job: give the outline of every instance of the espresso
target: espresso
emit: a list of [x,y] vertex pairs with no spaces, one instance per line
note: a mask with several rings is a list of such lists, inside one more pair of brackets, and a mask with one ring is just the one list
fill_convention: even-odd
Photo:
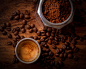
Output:
[[17,53],[20,59],[26,62],[30,62],[34,60],[38,57],[39,53],[39,49],[37,44],[34,42],[30,40],[27,40],[23,41],[20,43],[18,48],[17,49]]

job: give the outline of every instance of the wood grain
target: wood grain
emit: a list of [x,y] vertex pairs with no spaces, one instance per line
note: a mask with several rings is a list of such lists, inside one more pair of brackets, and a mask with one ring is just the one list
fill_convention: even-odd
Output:
[[[35,24],[38,29],[40,30],[41,28],[39,24],[34,15],[35,13],[35,11],[36,5],[31,1],[33,0],[1,0],[0,3],[0,25],[5,22],[8,23],[6,22],[10,22],[12,26],[11,25],[11,29],[18,26],[18,27],[22,24],[22,20],[12,20],[11,22],[9,18],[10,16],[13,11],[20,10],[22,14],[23,12],[24,14],[25,10],[30,10],[30,14],[31,18],[26,20],[29,22],[26,24],[31,24],[31,23]],[[28,69],[26,68],[31,69],[36,69],[34,68],[39,69],[45,69],[37,65],[37,63],[36,63],[29,65],[24,64],[20,62],[16,64],[12,64],[11,62],[13,58],[15,53],[14,52],[14,47],[13,49],[12,45],[7,45],[7,41],[10,40],[12,41],[13,43],[12,39],[10,39],[6,36],[1,34],[3,33],[0,32],[0,69]],[[72,59],[68,59],[68,58],[64,61],[63,61],[65,65],[63,65],[65,66],[61,68],[64,69],[86,69],[86,52],[85,54],[86,50],[86,40],[83,41],[85,42],[80,42],[80,39],[79,41],[78,39],[77,44],[76,46],[80,48],[80,51],[77,53],[75,53],[73,54],[79,56],[79,61],[75,61]],[[75,25],[76,34],[82,37],[85,35],[86,35],[86,14],[80,11],[81,16],[85,19],[85,21],[80,23],[80,25],[76,24]],[[38,35],[35,33],[29,33],[27,29],[25,33],[21,33],[21,31],[19,34],[20,36],[23,35],[26,37]],[[62,44],[61,41],[57,47],[61,47]],[[55,56],[55,61],[61,60],[59,59],[61,58],[56,58]],[[55,50],[52,49],[50,45],[50,49],[55,53]],[[7,33],[11,33],[14,39],[15,35],[14,37],[13,33],[9,32]],[[85,6],[86,6],[83,0],[82,1]],[[83,4],[82,7],[84,7]],[[78,13],[77,14],[79,17]],[[35,7],[33,6],[35,5]],[[79,9],[78,7],[77,9]],[[84,9],[86,9],[85,7]]]

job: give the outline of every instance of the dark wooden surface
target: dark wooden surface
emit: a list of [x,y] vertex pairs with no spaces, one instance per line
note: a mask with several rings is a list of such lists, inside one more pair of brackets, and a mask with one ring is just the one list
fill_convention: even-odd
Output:
[[[34,14],[35,12],[35,8],[37,8],[33,6],[36,5],[31,1],[33,0],[1,0],[0,3],[0,25],[5,22],[8,23],[6,22],[10,22],[12,26],[11,28],[13,28],[17,26],[20,26],[22,24],[22,20],[16,21],[17,20],[10,21],[9,16],[10,18],[10,16],[13,11],[20,10],[23,14],[25,10],[30,10],[31,18],[27,20],[29,22],[26,24],[31,24],[31,23],[35,24],[38,29],[40,29],[41,28],[38,23],[38,22],[35,18]],[[7,45],[7,41],[10,40],[12,41],[13,43],[12,39],[9,39],[6,34],[6,36],[4,35],[2,35],[1,31],[0,34],[0,69],[28,69],[26,68],[31,69],[45,69],[37,65],[37,63],[36,63],[29,65],[24,64],[20,62],[15,64],[11,64],[13,63],[11,62],[13,58],[15,53],[14,54],[14,49],[12,45]],[[77,61],[72,60],[74,59],[68,59],[68,58],[64,61],[63,61],[65,65],[63,65],[65,66],[61,68],[64,69],[86,69],[86,40],[83,41],[85,42],[80,42],[80,39],[79,41],[78,39],[77,44],[76,46],[80,48],[80,51],[79,52],[74,54],[75,55],[79,56],[79,60]],[[81,6],[82,7],[85,9],[86,9],[85,5],[86,3],[86,2],[85,2],[82,0],[83,4],[82,6],[78,5],[77,5],[76,9],[77,8],[79,9],[79,13],[77,9],[76,12],[78,13],[74,13],[78,15],[79,18],[79,16],[83,17],[83,18],[85,21],[80,23],[79,21],[81,20],[78,18],[77,19],[79,23],[75,24],[76,28],[75,26],[76,34],[82,37],[85,35],[86,35],[86,17],[86,13],[85,13],[81,11],[80,10]],[[27,29],[25,33],[21,33],[20,31],[19,35],[24,35],[26,37],[30,37],[28,36],[32,35],[34,36],[38,34],[34,33],[29,33]],[[56,58],[55,56],[55,61],[61,60],[59,59],[61,58]],[[61,41],[58,47],[61,47],[62,44]],[[14,39],[15,35],[14,37],[13,33],[9,32],[7,33],[11,33]],[[54,52],[56,52],[52,49],[51,48],[51,47],[49,48]]]

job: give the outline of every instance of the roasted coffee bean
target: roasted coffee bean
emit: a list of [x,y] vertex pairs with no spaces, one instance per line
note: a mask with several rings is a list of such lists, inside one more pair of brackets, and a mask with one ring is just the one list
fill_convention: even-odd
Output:
[[14,29],[19,32],[21,30],[19,29],[21,28],[17,27]]
[[17,12],[15,11],[11,13],[13,14],[11,15],[16,16],[17,14]]
[[41,31],[41,36],[45,36],[46,35],[45,31]]
[[47,31],[47,28],[49,27],[45,26],[44,25],[43,31]]
[[50,35],[54,37],[56,35],[54,33],[50,33],[52,34]]
[[48,44],[50,44],[51,46],[52,42],[51,40],[50,40],[48,40]]
[[44,46],[45,46],[46,43],[45,42],[41,42],[41,45]]
[[6,27],[7,32],[8,31],[11,31],[11,27]]
[[43,39],[46,39],[47,37],[48,36],[43,36]]
[[76,46],[74,49],[74,52],[78,52],[79,50],[78,46],[77,48]]
[[53,38],[57,41],[58,40],[57,37],[55,37]]
[[2,23],[2,28],[6,28],[6,23]]
[[37,28],[34,27],[33,30],[36,34],[37,30],[38,32]]
[[54,60],[55,58],[54,57],[50,57],[50,60]]
[[12,32],[13,34],[16,30],[14,27],[12,30]]
[[46,60],[49,60],[51,58],[48,56],[47,55]]
[[64,58],[67,58],[68,54],[66,53],[64,53]]
[[27,23],[27,21],[25,20],[23,20],[23,24],[26,25]]
[[47,29],[48,32],[51,32],[52,30],[51,26],[50,28],[49,26]]
[[20,16],[18,15],[17,14],[14,18],[15,20],[19,20]]
[[58,64],[59,66],[59,62],[55,61],[55,68]]
[[71,35],[71,38],[73,38],[77,35],[75,33]]
[[60,58],[64,57],[64,54],[62,53],[58,56],[60,56]]
[[16,35],[16,39],[20,39],[20,36],[18,35]]
[[52,44],[58,45],[58,42],[54,40],[52,40]]
[[66,40],[69,38],[66,36],[63,38]]
[[14,18],[11,14],[10,19],[10,20],[14,20],[12,19]]
[[41,34],[41,32],[39,31],[37,31],[37,35],[40,36]]
[[50,64],[52,67],[55,63],[55,61],[51,61]]
[[20,11],[18,10],[16,12],[18,16],[20,13]]
[[62,61],[60,59],[59,64],[61,66],[63,66],[64,65]]
[[34,36],[34,39],[37,40],[38,38],[38,36]]
[[64,43],[62,46],[63,49],[66,49],[67,47]]
[[35,37],[31,36],[28,38],[32,38],[35,39],[33,38]]
[[32,33],[33,31],[33,29],[29,29],[29,33]]
[[66,50],[67,49],[68,50],[72,48],[68,46],[67,46]]
[[30,15],[24,15],[25,19],[30,19]]
[[73,45],[71,47],[73,51],[76,46],[74,45]]
[[72,54],[68,54],[68,58],[72,59],[73,57],[73,55]]
[[14,40],[12,41],[17,42],[17,39],[15,38],[12,39]]
[[12,38],[12,35],[11,34],[7,34],[8,38]]
[[49,52],[51,50],[48,48],[44,51]]
[[14,33],[15,36],[19,34],[18,33],[20,32],[16,31]]
[[50,39],[46,38],[48,39],[45,39],[45,43],[46,42]]
[[22,12],[20,15],[20,19],[21,19],[25,16],[24,15]]
[[65,43],[65,39],[63,38],[61,38],[61,42],[64,43]]
[[26,31],[25,28],[21,29],[22,34],[23,33],[27,32]]
[[58,57],[59,57],[59,54],[57,52],[55,56]]
[[53,56],[54,54],[51,50],[49,53],[49,56]]
[[73,53],[73,51],[71,50],[67,50],[67,53]]
[[32,24],[30,25],[32,29],[33,28],[35,27],[35,24]]
[[6,27],[10,27],[11,25],[11,23],[6,23]]
[[38,37],[39,41],[41,38],[42,37]]
[[23,24],[21,25],[20,26],[21,29],[25,27],[24,26]]
[[69,42],[65,42],[65,45],[68,46],[71,44]]
[[41,38],[40,41],[42,42],[46,41],[45,40]]
[[47,31],[46,36],[50,36],[50,33],[48,32]]
[[11,41],[7,41],[8,46],[9,45],[12,45],[12,42]]
[[53,36],[50,36],[50,40],[53,40]]
[[45,48],[49,48],[49,47],[46,43],[44,46]]
[[53,49],[56,49],[56,45],[53,44],[51,45]]
[[70,42],[74,45],[77,43],[76,40],[73,40]]
[[60,38],[64,38],[65,36],[64,35],[60,35]]
[[63,49],[61,48],[59,50],[61,54],[63,51]]
[[84,41],[83,37],[80,37],[80,41],[83,42]]
[[73,41],[72,40],[71,36],[70,38],[69,36],[69,42]]
[[77,36],[76,36],[75,35],[74,40],[77,40],[81,37]]
[[74,56],[74,60],[77,61],[78,61],[79,57],[78,56]]
[[8,33],[5,31],[3,31],[2,34],[5,35]]
[[57,31],[52,31],[53,34],[57,33],[55,32]]
[[44,53],[45,57],[46,56],[50,55],[48,53]]
[[57,54],[61,52],[60,51],[57,47],[56,52]]
[[26,38],[24,36],[20,36],[20,39]]
[[25,14],[28,15],[30,15],[30,11],[26,10],[25,9]]
[[1,32],[4,31],[3,27],[0,26],[0,30]]
[[84,35],[84,39],[86,40],[86,35]]
[[40,40],[38,40],[37,41],[40,45]]
[[13,43],[13,47],[16,47],[16,44],[18,43],[14,42]]
[[62,52],[64,55],[65,51],[65,50],[63,50]]

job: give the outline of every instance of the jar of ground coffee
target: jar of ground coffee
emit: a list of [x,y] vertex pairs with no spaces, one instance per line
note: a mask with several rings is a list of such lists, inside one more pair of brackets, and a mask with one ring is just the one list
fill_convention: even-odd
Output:
[[37,12],[41,19],[44,25],[47,26],[55,28],[60,29],[73,21],[74,11],[74,9],[73,4],[71,0],[40,0],[39,7],[38,6],[38,11]]

